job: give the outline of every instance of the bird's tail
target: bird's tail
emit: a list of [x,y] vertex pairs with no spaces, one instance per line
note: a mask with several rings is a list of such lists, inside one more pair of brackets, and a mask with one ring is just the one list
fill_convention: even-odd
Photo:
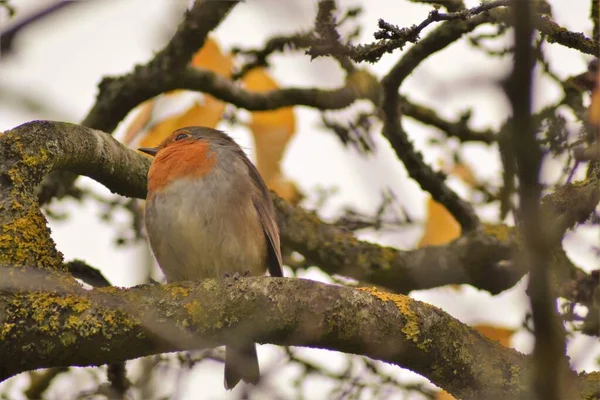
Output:
[[253,384],[257,384],[260,378],[260,374],[256,347],[254,343],[239,345],[228,345],[226,348],[224,383],[226,389],[231,390],[242,380],[247,383]]

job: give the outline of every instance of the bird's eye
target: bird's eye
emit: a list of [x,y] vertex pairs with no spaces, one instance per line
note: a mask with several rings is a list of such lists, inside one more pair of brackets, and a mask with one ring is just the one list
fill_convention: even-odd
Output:
[[183,133],[176,135],[175,141],[178,141],[189,137],[189,135],[184,133]]

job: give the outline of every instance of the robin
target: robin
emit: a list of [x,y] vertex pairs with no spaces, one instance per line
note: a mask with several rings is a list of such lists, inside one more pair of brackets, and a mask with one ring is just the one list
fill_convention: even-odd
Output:
[[[147,200],[145,211],[145,222],[151,248],[168,282],[217,278],[227,273],[249,273],[262,276],[267,268],[271,276],[283,277],[279,234],[272,202],[269,192],[259,173],[240,147],[232,138],[223,132],[205,127],[187,127],[175,131],[156,148],[140,148],[139,150],[154,157],[148,173]],[[224,383],[226,389],[233,389],[240,380],[255,385],[259,379],[259,368],[255,343],[242,342],[235,344],[228,344],[226,348]]]

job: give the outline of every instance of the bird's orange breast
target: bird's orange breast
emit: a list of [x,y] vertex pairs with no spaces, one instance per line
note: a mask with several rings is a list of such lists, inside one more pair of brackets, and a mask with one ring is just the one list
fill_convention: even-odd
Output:
[[148,197],[151,198],[153,194],[162,190],[176,179],[185,178],[200,178],[209,173],[216,163],[216,157],[215,153],[211,151],[209,143],[202,141],[183,141],[173,143],[160,150],[154,159],[150,167],[148,175]]

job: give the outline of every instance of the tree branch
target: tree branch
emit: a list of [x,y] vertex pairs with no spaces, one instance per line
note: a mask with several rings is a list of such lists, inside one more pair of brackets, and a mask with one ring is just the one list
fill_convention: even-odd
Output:
[[[46,230],[45,222],[31,193],[44,174],[56,169],[64,169],[88,176],[107,186],[113,192],[130,197],[144,198],[146,193],[146,175],[150,160],[121,144],[105,133],[74,124],[48,121],[37,121],[22,125],[0,136],[0,177],[9,177],[8,181],[0,178],[0,204],[6,204],[0,214],[0,253],[5,265],[45,265],[50,262],[54,267],[79,270],[76,262],[63,265]],[[490,226],[466,234],[449,244],[408,251],[402,251],[357,240],[353,234],[323,222],[313,214],[285,202],[274,195],[283,245],[298,251],[328,273],[344,275],[362,281],[366,281],[402,293],[450,284],[469,284],[495,294],[512,287],[524,274],[524,270],[518,269],[508,263],[513,234],[511,228],[500,226]],[[573,185],[568,185],[543,199],[545,218],[565,230],[591,213],[599,201],[600,187],[596,174],[586,180]],[[27,207],[10,208],[12,204],[22,198],[28,199]],[[98,282],[98,278],[86,268],[83,278]],[[558,258],[563,272],[573,268],[568,262]],[[40,224],[29,225],[30,217],[39,215]]]
[[488,22],[491,18],[489,14],[485,13],[465,21],[448,21],[441,25],[435,30],[408,50],[383,79],[382,84],[383,97],[381,105],[384,125],[383,134],[389,140],[397,155],[403,162],[411,178],[415,179],[423,189],[431,193],[433,198],[444,205],[453,215],[460,224],[465,233],[479,227],[479,220],[471,205],[464,201],[454,192],[445,185],[443,176],[434,172],[422,159],[422,155],[415,150],[401,124],[399,110],[399,87],[408,74],[427,57],[451,44],[463,35],[483,23]]
[[549,267],[552,244],[543,223],[540,205],[542,187],[539,180],[543,153],[539,146],[531,113],[532,105],[534,54],[532,49],[533,21],[533,12],[529,1],[517,1],[514,6],[515,36],[514,65],[506,90],[513,112],[511,139],[512,149],[516,163],[516,170],[519,180],[519,209],[520,231],[523,238],[523,264],[530,267],[528,292],[531,304],[535,332],[535,344],[533,352],[534,370],[532,385],[532,393],[536,399],[558,400],[567,398],[566,390],[565,373],[568,369],[568,362],[565,356],[564,329],[557,313],[556,298],[552,287]]
[[[196,51],[203,46],[208,34],[227,16],[229,12],[239,1],[235,0],[222,1],[202,0],[197,0],[191,9],[187,11],[183,20],[169,43],[146,65],[137,65],[131,73],[118,77],[105,77],[99,85],[99,92],[95,103],[81,124],[111,133],[130,111],[139,104],[150,97],[143,97],[146,92],[145,87],[157,79],[168,80],[179,74],[187,65]],[[56,196],[62,196],[69,193],[77,176],[71,173],[57,172],[46,178],[37,194],[42,205]]]
[[129,111],[148,98],[141,98],[139,94],[145,92],[144,87],[156,79],[167,80],[171,79],[186,67],[195,52],[203,46],[208,35],[228,14],[233,7],[238,4],[237,0],[225,1],[197,0],[190,10],[186,12],[183,22],[179,26],[175,34],[167,45],[147,64],[143,66],[137,65],[131,73],[115,78],[104,78],[99,86],[100,90],[95,104],[83,121],[82,125],[105,131],[112,132]]
[[[256,342],[324,348],[354,354],[361,354],[415,371],[462,399],[520,398],[528,393],[528,357],[484,337],[439,309],[401,295],[393,295],[371,289],[352,289],[299,279],[258,277],[241,279],[207,280],[200,283],[185,282],[160,286],[140,286],[130,289],[107,288],[89,291],[74,289],[62,293],[55,290],[46,290],[30,293],[9,293],[4,289],[0,295],[0,354],[4,360],[15,360],[0,365],[0,377],[4,379],[20,372],[41,367],[74,365],[83,366],[100,365],[157,353],[212,347],[229,343],[242,335]],[[572,372],[573,391],[577,394],[589,386],[585,376],[579,378]],[[1,281],[14,280],[5,270]],[[23,279],[28,279],[26,270],[21,272]],[[41,344],[33,349],[32,342]]]

